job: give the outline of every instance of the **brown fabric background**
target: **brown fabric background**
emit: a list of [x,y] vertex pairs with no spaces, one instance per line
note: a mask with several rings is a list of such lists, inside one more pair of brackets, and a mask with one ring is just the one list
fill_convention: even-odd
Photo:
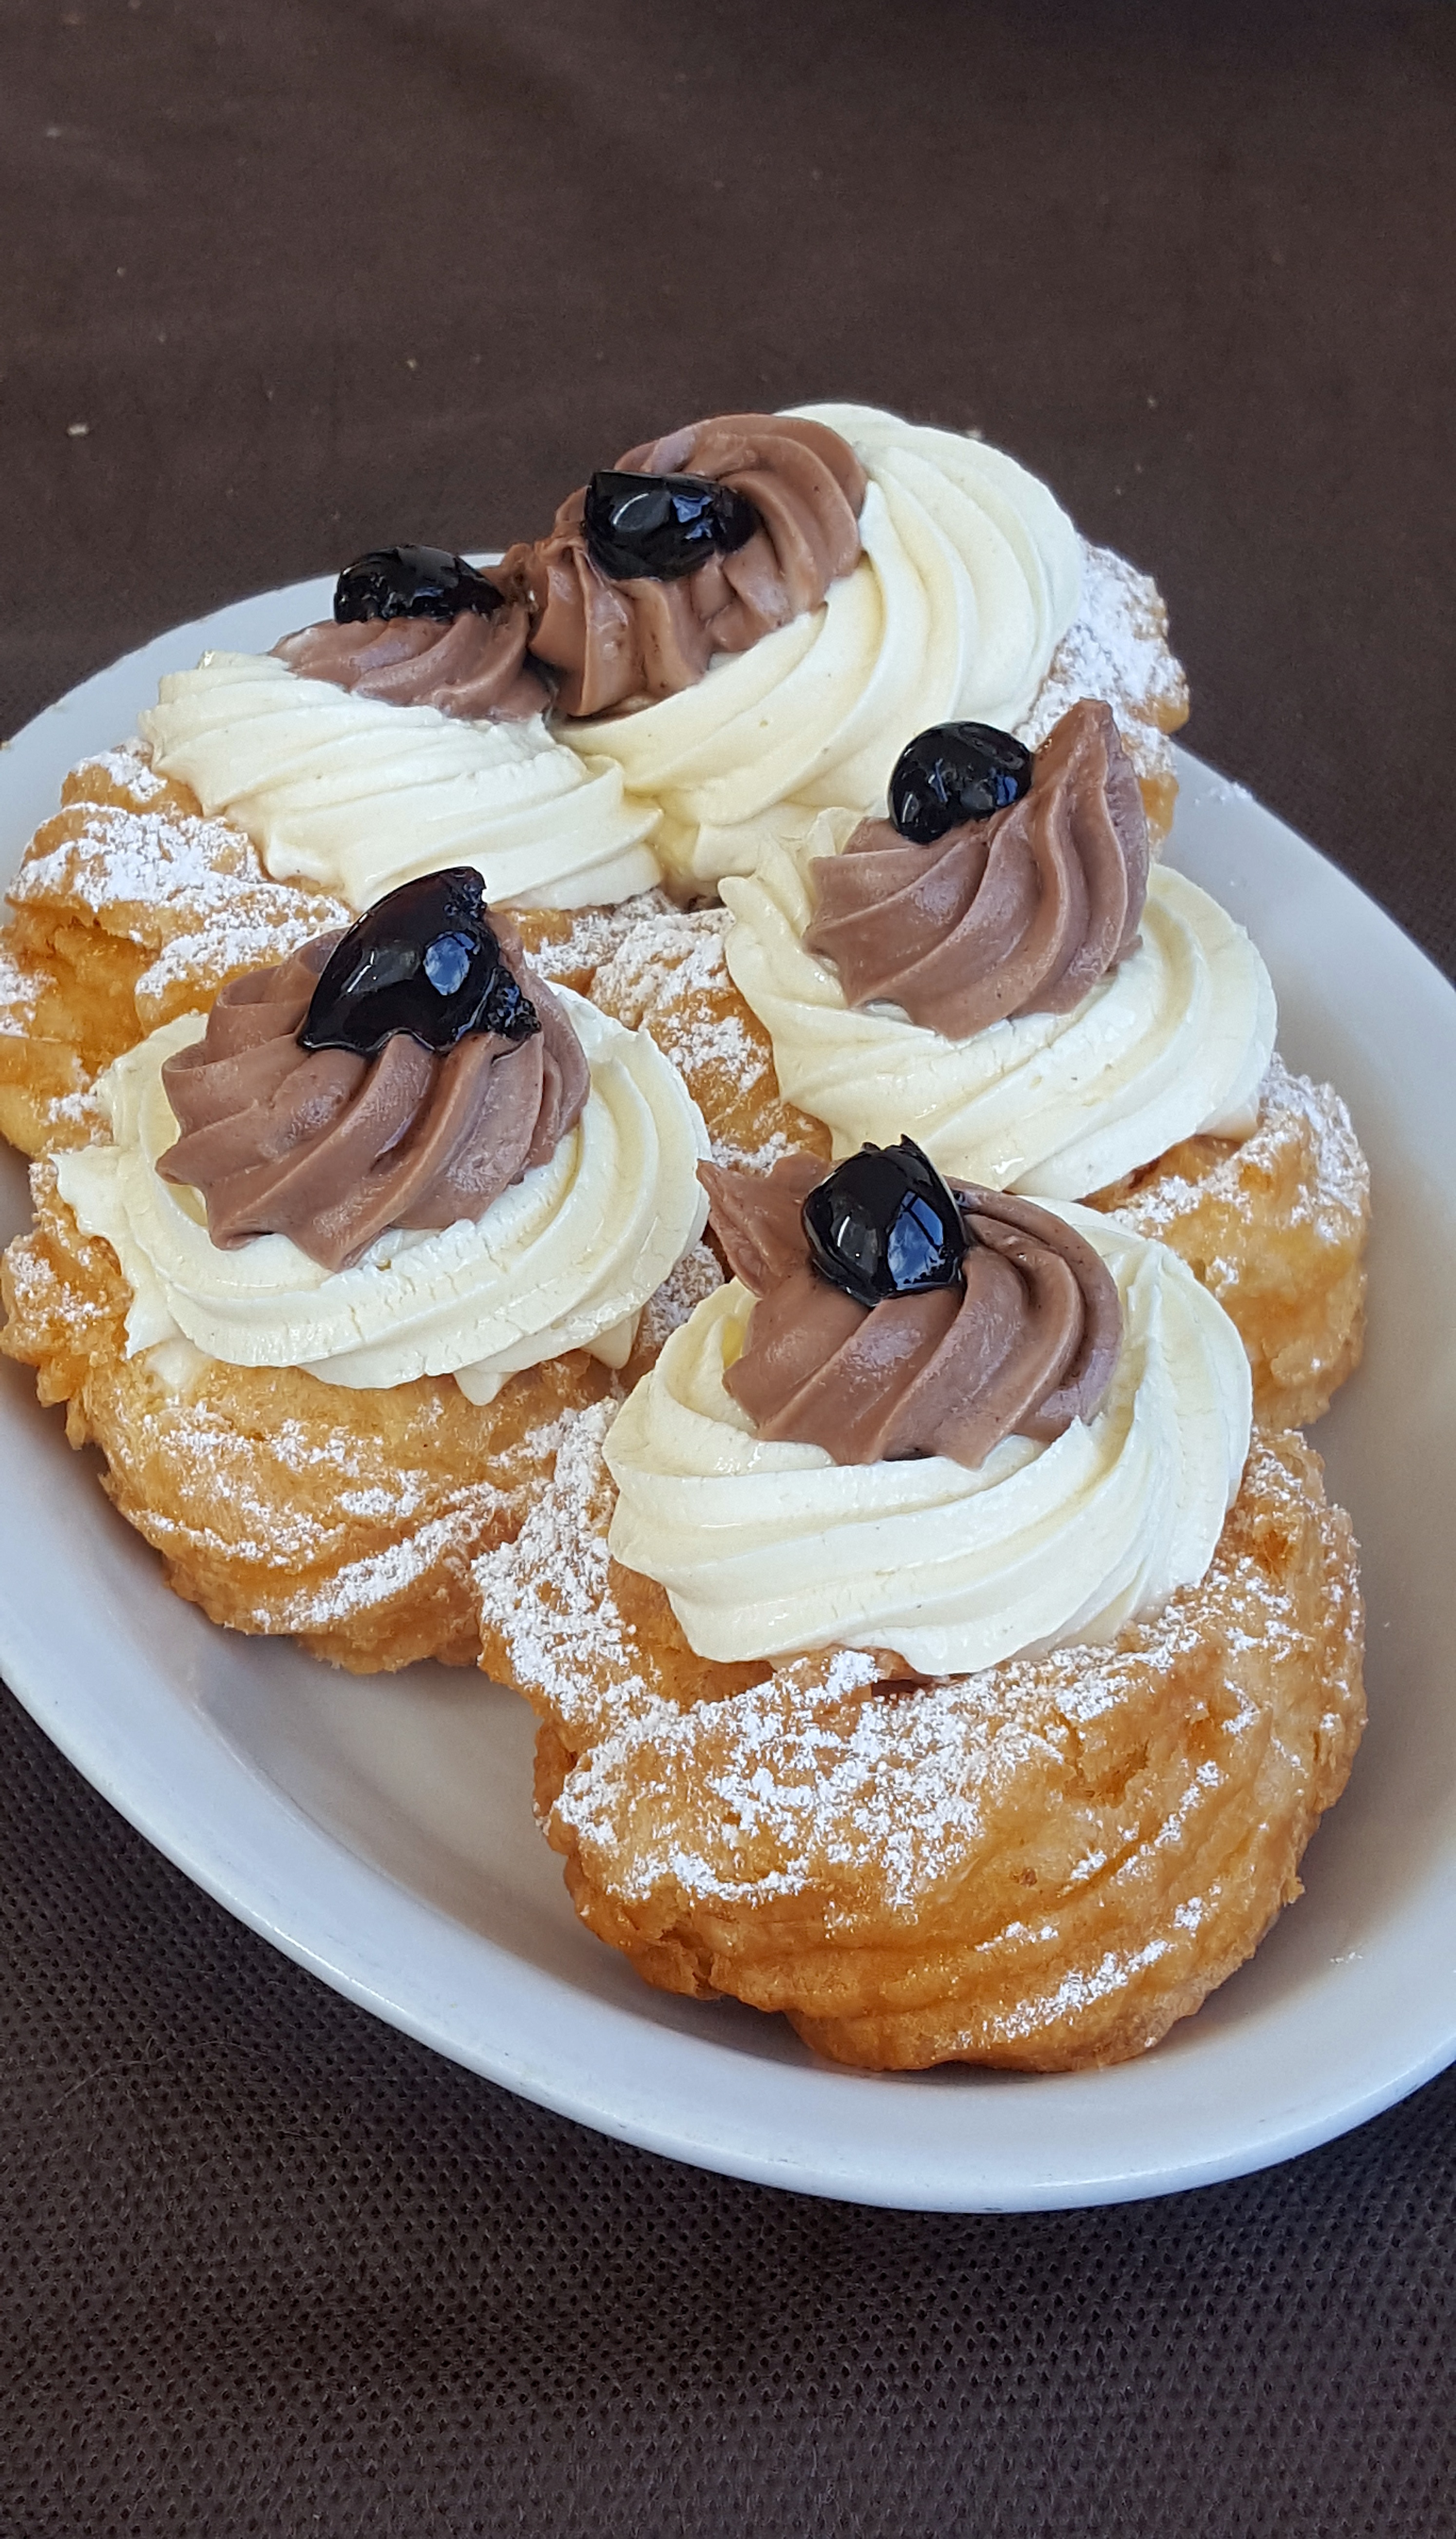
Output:
[[[1455,11],[1447,5],[952,0],[0,0],[1,732],[121,650],[184,617],[399,536],[477,546],[539,530],[559,494],[630,442],[711,408],[845,393],[984,431],[1047,476],[1084,528],[1158,573],[1196,688],[1192,742],[1335,853],[1448,966],[1456,950],[1450,794]],[[997,2222],[894,2216],[809,2203],[673,2168],[519,2104],[371,2022],[231,1923],[132,1835],[9,1703],[0,1715],[0,2534],[101,2533],[713,2534],[1444,2535],[1452,2528],[1456,2080],[1449,2077],[1353,2138],[1265,2177],[1140,2209]]]

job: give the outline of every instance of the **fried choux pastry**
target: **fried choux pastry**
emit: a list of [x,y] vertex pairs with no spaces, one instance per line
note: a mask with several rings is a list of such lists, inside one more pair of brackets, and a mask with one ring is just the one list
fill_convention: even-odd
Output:
[[1261,1089],[1258,1121],[1252,1134],[1238,1142],[1205,1135],[1183,1141],[1145,1170],[1091,1196],[1088,1204],[1177,1251],[1234,1320],[1251,1359],[1257,1416],[1270,1425],[1302,1426],[1320,1417],[1339,1387],[1359,1363],[1364,1331],[1370,1176],[1345,1105],[1333,1088],[1288,1072],[1277,1056]]
[[293,1631],[313,1651],[351,1669],[393,1668],[429,1654],[464,1664],[477,1654],[470,1562],[517,1527],[550,1472],[562,1421],[640,1368],[717,1267],[695,1240],[706,1206],[693,1175],[704,1133],[678,1079],[655,1048],[535,978],[469,868],[406,887],[349,929],[232,982],[206,1018],[185,1012],[116,1060],[98,1084],[97,1137],[35,1165],[35,1228],[6,1255],[4,1352],[35,1367],[41,1401],[65,1404],[70,1441],[102,1448],[109,1495],[164,1558],[171,1583],[215,1619],[247,1631]]
[[[945,1297],[927,1376],[919,1293],[847,1317],[844,1299],[803,1304],[806,1270],[787,1267],[728,1173],[728,1215],[714,1221],[760,1302],[729,1286],[702,1304],[623,1410],[600,1405],[568,1424],[552,1480],[516,1538],[478,1563],[484,1667],[522,1689],[538,1713],[537,1807],[582,1919],[659,1988],[782,2012],[816,2050],[865,2069],[913,2069],[949,2059],[1059,2071],[1142,2053],[1245,1959],[1298,1887],[1298,1863],[1320,1814],[1343,1789],[1363,1721],[1360,1602],[1349,1522],[1324,1500],[1318,1460],[1296,1434],[1198,1427],[1210,1386],[1249,1384],[1221,1313],[1165,1252],[1064,1206],[1051,1230],[1105,1342],[1083,1257],[1101,1244],[1124,1319],[1112,1388],[1075,1314],[1061,1354],[1047,1355],[1048,1273],[1036,1227],[1053,1213],[980,1192],[960,1203],[1026,1293],[1009,1342],[1003,1288],[983,1288],[1005,1357],[944,1357],[977,1302]],[[1138,1435],[1164,1417],[1173,1462],[1117,1520],[1146,1565],[1132,1582],[1111,1531],[1090,1556]],[[927,1462],[865,1463],[883,1409],[867,1406],[870,1370],[897,1436],[940,1438]],[[916,1372],[904,1374],[904,1338],[867,1338],[878,1315],[908,1306]],[[1063,1474],[1092,1455],[1098,1478],[1062,1500]],[[1001,1440],[969,1474],[944,1456],[976,1452],[988,1432]],[[1169,1509],[1179,1498],[1203,1511],[1196,1543]],[[744,1420],[741,1406],[783,1398],[778,1421]],[[1049,1603],[1026,1604],[1027,1563],[1039,1561]],[[988,1659],[964,1668],[938,1662],[959,1645]],[[791,1188],[812,1190],[820,1165],[806,1159]],[[838,1451],[767,1442],[835,1436]],[[738,1578],[755,1581],[747,1615],[734,1602]]]
[[517,1376],[490,1404],[472,1405],[451,1377],[366,1391],[326,1384],[297,1368],[234,1367],[175,1343],[172,1352],[127,1355],[125,1325],[131,1294],[108,1245],[83,1235],[55,1189],[53,1163],[41,1163],[35,1175],[35,1227],[5,1255],[3,1353],[35,1368],[41,1403],[64,1405],[69,1443],[97,1445],[104,1459],[104,1485],[120,1512],[162,1555],[170,1585],[217,1622],[245,1632],[294,1633],[307,1649],[354,1672],[394,1669],[426,1656],[468,1665],[479,1649],[470,1572],[472,1558],[517,1528],[551,1472],[560,1417],[602,1397],[614,1379],[582,1350]]
[[1068,1649],[961,1678],[907,1681],[894,1658],[827,1651],[765,1671],[694,1658],[660,1589],[608,1559],[605,1539],[613,1491],[589,1421],[576,1423],[551,1484],[510,1550],[484,1563],[486,1671],[520,1685],[538,1712],[537,1804],[581,1918],[660,1989],[781,2011],[817,2051],[866,2069],[916,2069],[947,2058],[1052,2071],[1118,2061],[1146,2049],[1251,1955],[1281,1908],[1299,1894],[1298,1863],[1320,1817],[1344,1789],[1363,1720],[1360,1604],[1349,1522],[1323,1498],[1318,1459],[1297,1434],[1259,1432],[1211,1570],[1155,1622],[1128,1627],[1111,1649]]

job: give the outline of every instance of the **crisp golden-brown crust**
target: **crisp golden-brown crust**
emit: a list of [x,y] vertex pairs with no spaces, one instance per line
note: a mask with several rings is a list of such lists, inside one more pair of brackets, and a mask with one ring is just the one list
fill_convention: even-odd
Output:
[[1170,832],[1178,788],[1167,739],[1188,721],[1189,693],[1183,669],[1169,649],[1167,609],[1153,582],[1113,552],[1082,541],[1083,607],[1056,651],[1022,737],[1036,747],[1061,714],[1080,698],[1102,699],[1111,709],[1138,777],[1152,844],[1157,847]]
[[191,789],[160,779],[134,750],[118,750],[78,766],[64,781],[61,809],[36,832],[10,891],[12,916],[0,941],[0,1133],[29,1154],[86,1142],[99,1128],[86,1094],[99,1071],[160,1024],[208,1004],[228,979],[282,958],[320,931],[350,922],[352,913],[322,890],[269,881],[247,837],[230,822],[205,819]]
[[246,1632],[295,1633],[311,1651],[353,1671],[391,1670],[428,1656],[467,1665],[479,1655],[471,1562],[518,1528],[552,1468],[562,1417],[618,1389],[605,1369],[582,1351],[511,1378],[491,1405],[474,1407],[449,1377],[367,1391],[328,1385],[299,1370],[234,1368],[175,1347],[126,1358],[124,1322],[130,1295],[107,1244],[83,1236],[55,1190],[54,1167],[42,1162],[33,1173],[36,1225],[9,1248],[1,1273],[8,1316],[0,1350],[35,1368],[40,1401],[64,1406],[71,1444],[96,1443],[105,1459],[104,1485],[120,1512],[162,1554],[171,1585],[216,1621]]
[[768,1034],[727,974],[723,943],[731,919],[724,907],[684,910],[652,893],[613,912],[589,911],[564,920],[545,912],[516,912],[530,958],[546,977],[573,983],[584,972],[591,1000],[630,1028],[646,1028],[678,1069],[704,1116],[719,1160],[766,1171],[787,1152],[830,1153],[828,1131],[780,1096]]
[[480,1563],[485,1667],[519,1683],[540,1715],[536,1798],[581,1917],[660,1988],[781,2011],[820,2052],[867,2069],[907,2069],[955,2059],[1050,2071],[1112,2062],[1145,2050],[1252,1953],[1282,1905],[1299,1894],[1298,1863],[1318,1818],[1343,1789],[1363,1722],[1360,1602],[1349,1521],[1324,1499],[1318,1459],[1297,1435],[1259,1433],[1209,1575],[1109,1649],[1070,1649],[940,1682],[909,1683],[893,1655],[830,1651],[777,1667],[719,1668],[688,1651],[661,1591],[611,1563],[604,1540],[614,1492],[600,1456],[601,1411],[571,1423],[554,1477],[516,1542]]
[[1129,1227],[1177,1251],[1235,1321],[1252,1364],[1256,1417],[1273,1426],[1301,1426],[1317,1418],[1360,1358],[1363,1340],[1370,1177],[1345,1105],[1333,1089],[1288,1073],[1277,1059],[1263,1089],[1259,1121],[1253,1134],[1241,1143],[1206,1136],[1192,1138],[1167,1151],[1156,1164],[1094,1196],[1090,1202]]

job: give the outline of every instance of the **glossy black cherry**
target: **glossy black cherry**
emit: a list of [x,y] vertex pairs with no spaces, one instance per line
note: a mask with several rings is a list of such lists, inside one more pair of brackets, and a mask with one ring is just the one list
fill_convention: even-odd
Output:
[[432,546],[404,545],[364,553],[340,573],[334,593],[333,612],[335,622],[354,623],[406,617],[445,621],[466,612],[489,615],[505,604],[504,594],[461,557]]
[[439,1055],[471,1032],[491,1033],[521,1043],[541,1028],[535,1010],[508,967],[488,916],[481,876],[472,868],[458,866],[409,882],[386,895],[345,933],[327,960],[297,1038],[305,1049],[342,1048],[367,1059],[376,1056],[389,1038],[402,1032]]
[[585,500],[584,524],[589,551],[599,572],[611,580],[649,579],[672,581],[692,573],[713,556],[732,552],[744,545],[758,525],[758,515],[745,498],[722,482],[683,474],[655,475],[603,470],[592,475]]
[[908,1137],[884,1149],[869,1143],[841,1163],[806,1197],[801,1213],[812,1266],[824,1278],[867,1307],[903,1295],[962,1285],[962,1262],[973,1238],[963,1221],[954,1196],[924,1151]]
[[911,843],[930,846],[962,822],[984,820],[1022,797],[1031,786],[1034,754],[1012,735],[985,723],[962,721],[930,726],[910,741],[896,763],[889,785],[890,817],[897,831]]

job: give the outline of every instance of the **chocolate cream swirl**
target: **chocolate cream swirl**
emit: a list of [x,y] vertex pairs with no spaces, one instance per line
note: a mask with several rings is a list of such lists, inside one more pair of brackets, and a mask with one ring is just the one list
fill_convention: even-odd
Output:
[[724,1375],[725,1386],[764,1438],[815,1444],[843,1466],[936,1454],[973,1469],[1009,1433],[1047,1443],[1098,1408],[1112,1378],[1121,1339],[1121,1309],[1114,1279],[1092,1247],[1052,1211],[1000,1192],[951,1181],[970,1239],[964,1262],[964,1286],[899,1296],[867,1308],[821,1277],[810,1265],[799,1211],[827,1168],[820,1159],[800,1154],[783,1159],[766,1178],[703,1164],[698,1176],[709,1193],[713,1227],[731,1270],[756,1297],[742,1353]]
[[521,720],[544,712],[551,702],[550,684],[527,658],[531,615],[525,601],[516,596],[487,614],[468,609],[447,620],[402,617],[344,623],[322,621],[284,638],[272,649],[296,675],[324,681],[364,697],[399,705],[432,707],[457,720]]
[[802,940],[807,951],[833,964],[850,1006],[894,1002],[916,1023],[957,1040],[1007,1017],[1036,1012],[1066,1013],[1136,946],[1147,881],[1149,843],[1140,787],[1106,703],[1082,700],[1066,712],[1036,751],[1030,789],[1019,800],[986,820],[961,822],[929,847],[907,842],[887,819],[863,821],[840,856],[814,858],[809,869],[816,910]]
[[727,484],[752,504],[761,524],[737,551],[713,557],[681,580],[610,580],[599,572],[589,551],[583,523],[586,487],[567,498],[546,539],[509,550],[497,577],[504,587],[528,595],[534,623],[530,649],[558,674],[557,704],[565,714],[582,719],[671,695],[699,681],[715,654],[744,652],[761,637],[821,603],[830,583],[852,570],[861,553],[858,517],[867,482],[864,468],[848,443],[822,423],[792,417],[753,414],[714,417],[629,450],[616,462],[617,470],[646,474],[690,473]]
[[442,1057],[397,1032],[372,1060],[341,1049],[304,1050],[296,1038],[338,933],[322,934],[282,964],[251,972],[221,990],[202,1039],[167,1061],[162,1080],[182,1133],[157,1164],[165,1179],[196,1188],[205,1201],[209,1234],[219,1248],[232,1249],[262,1233],[281,1233],[330,1272],[346,1268],[390,1228],[437,1229],[481,1216],[504,1190],[549,1156],[583,1112],[589,1089],[587,1059],[560,1003],[522,962],[519,937],[493,911],[491,923],[509,966],[534,1006],[540,1029],[520,1043],[487,1033],[468,1033]]

